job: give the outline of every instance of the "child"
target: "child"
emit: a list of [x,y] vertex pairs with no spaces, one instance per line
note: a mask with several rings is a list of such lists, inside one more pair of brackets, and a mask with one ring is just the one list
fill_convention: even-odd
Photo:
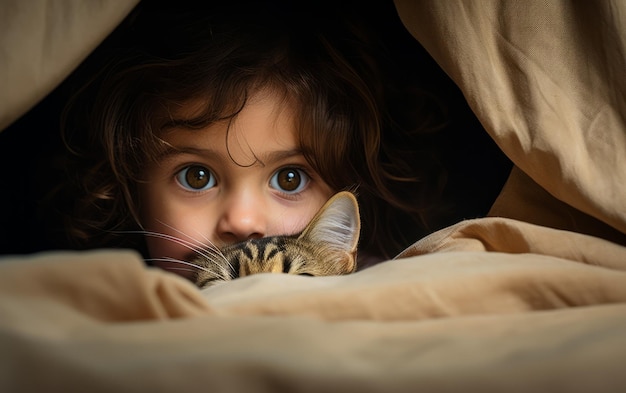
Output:
[[[208,11],[161,9],[149,1],[128,18],[132,35],[124,37],[125,49],[118,45],[107,67],[76,97],[67,114],[67,143],[76,155],[73,190],[75,204],[70,225],[74,239],[89,247],[132,246],[141,250],[159,266],[184,275],[184,271],[162,258],[185,259],[190,250],[181,243],[222,245],[249,238],[299,232],[333,193],[346,189],[356,190],[361,210],[362,232],[359,255],[360,267],[394,255],[426,231],[426,213],[434,206],[443,186],[443,173],[428,153],[428,125],[402,128],[398,118],[391,118],[385,108],[397,92],[384,85],[385,74],[368,31],[352,24],[339,25],[308,9],[305,15],[290,9],[288,3],[241,2]],[[122,232],[141,230],[160,235],[135,238]]]

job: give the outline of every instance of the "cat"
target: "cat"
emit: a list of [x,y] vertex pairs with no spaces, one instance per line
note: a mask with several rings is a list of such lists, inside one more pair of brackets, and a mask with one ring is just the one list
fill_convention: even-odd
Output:
[[300,234],[273,236],[249,240],[226,246],[218,251],[210,250],[201,253],[189,262],[199,267],[192,280],[199,288],[205,288],[218,283],[253,274],[264,273],[284,273],[311,276],[323,276],[348,274],[356,271],[356,261],[357,247],[360,231],[360,218],[357,200],[351,192],[343,191],[331,197]]

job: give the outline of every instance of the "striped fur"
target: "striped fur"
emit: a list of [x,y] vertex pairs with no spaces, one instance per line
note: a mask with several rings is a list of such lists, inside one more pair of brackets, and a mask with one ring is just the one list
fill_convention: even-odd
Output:
[[283,236],[273,236],[257,239],[252,239],[224,247],[217,253],[202,253],[216,256],[202,255],[191,262],[204,268],[196,274],[194,282],[202,289],[218,282],[232,280],[236,278],[259,273],[281,273],[316,276],[338,275],[352,273],[356,268],[356,255],[360,226],[358,207],[355,196],[348,192],[340,192],[332,197],[320,210],[305,229],[299,235]]

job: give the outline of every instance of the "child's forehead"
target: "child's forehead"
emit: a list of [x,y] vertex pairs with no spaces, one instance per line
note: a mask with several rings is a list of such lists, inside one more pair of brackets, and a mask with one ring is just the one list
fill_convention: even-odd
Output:
[[167,111],[170,116],[176,118],[189,119],[197,117],[203,114],[207,107],[209,103],[208,96],[204,98],[189,98],[189,99],[173,103],[172,102],[168,108],[167,106]]
[[[185,97],[170,101],[166,105],[169,111],[184,116],[194,116],[204,111],[208,107],[212,107],[218,102],[226,111],[241,108],[243,103],[254,103],[260,101],[270,100],[279,102],[283,105],[297,106],[297,102],[301,99],[300,94],[295,92],[287,86],[280,85],[280,83],[247,81],[247,86],[229,91],[221,91],[224,86],[209,86],[207,90],[199,93],[195,91],[193,96]],[[231,105],[224,105],[226,103]]]
[[270,101],[256,100],[247,104],[235,119],[215,122],[198,128],[192,128],[181,126],[172,126],[162,133],[161,138],[169,147],[166,152],[166,156],[172,159],[176,157],[193,157],[209,161],[214,165],[222,166],[231,161],[245,167],[252,167],[256,164],[271,165],[289,160],[304,159],[293,117],[288,114],[284,109],[276,110],[276,105]]
[[253,90],[245,97],[235,100],[224,105],[224,97],[219,97],[220,106],[216,105],[216,98],[208,94],[201,97],[194,97],[170,103],[156,114],[163,119],[165,125],[162,129],[170,128],[170,125],[194,119],[211,119],[216,122],[221,121],[236,122],[242,113],[248,113],[248,109],[252,107],[263,107],[262,114],[269,118],[282,121],[286,118],[293,122],[294,118],[301,114],[302,107],[299,100],[290,95],[287,91],[271,87],[264,87]]
[[[219,116],[215,119],[205,122],[195,121],[211,111],[210,101],[200,99],[190,100],[174,107],[168,115],[169,120],[161,130],[161,136],[167,139],[175,134],[189,136],[203,135],[210,136],[218,136],[223,142],[223,138],[232,139],[243,139],[257,143],[271,139],[288,140],[297,140],[298,130],[296,118],[297,114],[290,100],[286,100],[283,96],[269,90],[260,90],[255,93],[231,116]],[[205,129],[207,133],[197,132]]]

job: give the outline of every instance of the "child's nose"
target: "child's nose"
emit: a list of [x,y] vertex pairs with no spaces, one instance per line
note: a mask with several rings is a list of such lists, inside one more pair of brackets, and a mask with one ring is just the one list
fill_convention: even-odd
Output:
[[221,216],[218,222],[217,230],[220,240],[226,243],[232,243],[242,241],[253,238],[260,238],[265,236],[266,228],[266,220],[265,211],[259,198],[249,195],[240,195],[231,198],[224,206]]

